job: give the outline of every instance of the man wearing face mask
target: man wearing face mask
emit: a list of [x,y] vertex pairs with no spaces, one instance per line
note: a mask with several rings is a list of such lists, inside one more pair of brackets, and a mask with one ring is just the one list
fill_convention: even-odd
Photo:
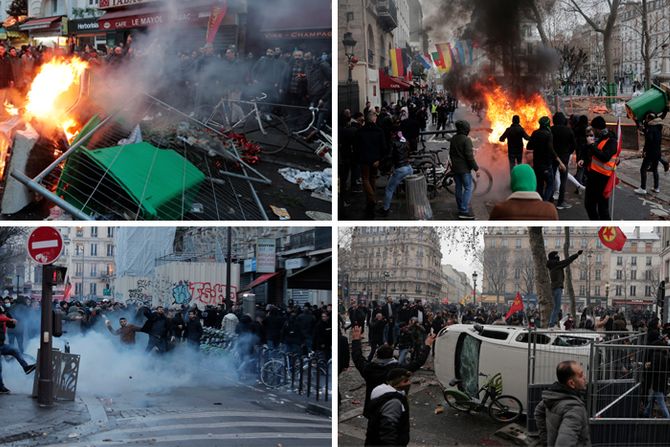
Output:
[[548,254],[547,268],[548,268],[550,276],[553,300],[553,307],[549,322],[549,328],[554,327],[558,322],[564,285],[564,268],[568,266],[584,252],[580,250],[575,254],[574,254],[565,260],[561,261],[557,251],[553,251]]
[[389,371],[385,383],[379,385],[372,391],[370,405],[370,413],[365,442],[365,446],[406,446],[409,442],[410,421],[408,396],[411,382],[412,372],[402,368],[395,368]]
[[542,392],[542,400],[536,408],[534,413],[539,431],[539,445],[552,446],[591,446],[588,416],[584,399],[587,383],[582,366],[575,361],[562,361],[557,367],[556,371],[557,381],[549,389]]
[[585,160],[580,160],[578,164],[579,167],[589,163],[588,181],[585,194],[585,207],[590,220],[610,220],[609,197],[605,197],[604,192],[610,178],[613,174],[619,161],[617,155],[617,139],[615,134],[607,129],[605,118],[598,116],[592,120],[591,125],[594,130],[595,137],[587,137],[587,145],[584,151]]

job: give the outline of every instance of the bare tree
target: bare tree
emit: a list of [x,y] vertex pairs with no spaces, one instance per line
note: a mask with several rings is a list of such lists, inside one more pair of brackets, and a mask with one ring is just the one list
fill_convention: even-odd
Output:
[[606,0],[608,11],[604,18],[604,22],[598,19],[597,14],[598,8],[595,7],[603,4],[602,0],[596,0],[596,3],[591,2],[593,17],[586,11],[590,10],[583,5],[586,2],[575,0],[564,0],[570,10],[577,13],[582,16],[595,32],[602,34],[603,45],[606,75],[608,84],[615,84],[613,63],[612,44],[612,36],[621,4],[621,0]]
[[523,281],[525,290],[525,294],[530,294],[534,293],[535,289],[535,267],[530,251],[521,255],[517,260],[518,269],[520,267],[521,278]]
[[538,293],[538,305],[540,314],[540,318],[542,327],[547,327],[549,316],[551,312],[551,286],[548,269],[546,267],[546,251],[544,243],[543,231],[543,227],[529,227],[528,233],[532,257],[535,267],[535,277]]
[[[572,273],[570,265],[568,265],[565,270],[567,282],[566,290],[570,301],[570,307],[571,315],[576,316],[576,301],[573,283]],[[568,259],[570,256],[569,249],[570,251],[570,227],[565,226],[564,229],[565,239],[563,249],[565,259]]]
[[565,44],[560,47],[559,51],[560,57],[559,74],[561,81],[570,84],[572,80],[581,70],[588,59],[588,55],[582,48],[578,48],[573,45]]
[[489,285],[490,291],[496,295],[496,303],[500,305],[499,296],[504,295],[505,285],[507,280],[509,261],[509,250],[504,247],[496,247],[486,246],[482,253],[482,258],[483,274]]
[[[659,41],[654,42],[650,35],[652,29],[663,29],[661,22],[665,19],[663,15],[651,24],[649,9],[649,0],[641,0],[640,3],[635,2],[629,3],[640,17],[641,21],[641,27],[627,27],[640,36],[640,53],[644,66],[644,81],[645,89],[649,89],[651,85],[651,60],[658,55],[659,51],[670,41],[670,34],[666,33],[662,34],[663,38]],[[670,6],[666,0],[662,7],[666,8]]]

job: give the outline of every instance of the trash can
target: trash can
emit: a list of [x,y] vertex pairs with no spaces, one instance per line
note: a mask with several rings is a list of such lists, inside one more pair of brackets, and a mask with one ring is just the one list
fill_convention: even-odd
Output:
[[647,112],[652,112],[658,114],[664,110],[668,102],[668,98],[664,90],[652,84],[652,87],[640,96],[632,99],[626,103],[626,109],[628,117],[633,120],[642,120]]
[[426,178],[422,175],[410,175],[405,178],[407,206],[410,220],[432,220],[433,216],[432,210],[428,198]]

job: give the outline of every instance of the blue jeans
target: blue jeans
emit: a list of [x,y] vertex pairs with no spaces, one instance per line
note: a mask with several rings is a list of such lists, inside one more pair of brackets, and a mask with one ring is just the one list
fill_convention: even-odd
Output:
[[405,362],[407,355],[409,352],[409,348],[401,348],[403,349],[399,349],[399,357],[398,362],[400,367],[404,367]]
[[473,189],[472,173],[466,173],[464,174],[454,174],[455,186],[455,192],[458,209],[459,214],[467,214],[469,210],[470,201],[472,197]]
[[399,185],[404,179],[406,177],[413,174],[413,168],[409,165],[408,165],[395,169],[393,173],[386,186],[385,193],[384,205],[383,206],[384,210],[389,210],[391,205],[391,201],[396,190]]
[[[29,364],[24,360],[19,351],[15,348],[8,345],[4,344],[0,346],[0,356],[11,356],[15,358],[21,366],[25,369]],[[0,387],[5,387],[2,379],[2,361],[0,358]]]
[[551,201],[554,193],[555,175],[552,167],[548,167],[544,169],[534,169],[536,175],[537,181],[537,192],[541,196],[543,201]]
[[670,413],[667,407],[665,400],[665,395],[663,392],[655,391],[651,391],[648,397],[648,402],[645,408],[643,416],[647,418],[651,416],[652,407],[655,400],[663,414],[664,418],[670,419]]
[[552,290],[553,304],[553,308],[551,314],[549,322],[549,327],[555,326],[557,324],[561,303],[562,298],[563,288],[556,288]]

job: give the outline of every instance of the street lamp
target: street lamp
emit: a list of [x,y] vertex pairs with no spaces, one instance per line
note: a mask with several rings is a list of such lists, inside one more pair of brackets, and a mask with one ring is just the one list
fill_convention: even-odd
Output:
[[478,275],[477,272],[473,272],[472,274],[473,282],[473,304],[476,304],[476,291],[477,279]]
[[384,275],[386,284],[385,285],[385,299],[388,299],[388,282],[390,275],[391,274],[387,271],[385,271],[383,275]]
[[352,84],[352,74],[353,66],[352,62],[354,57],[354,49],[357,43],[353,36],[351,32],[344,33],[342,42],[343,44],[348,63],[348,84]]
[[586,303],[587,307],[590,306],[590,292],[591,262],[592,254],[590,250],[587,255],[588,260],[587,267],[587,284]]

